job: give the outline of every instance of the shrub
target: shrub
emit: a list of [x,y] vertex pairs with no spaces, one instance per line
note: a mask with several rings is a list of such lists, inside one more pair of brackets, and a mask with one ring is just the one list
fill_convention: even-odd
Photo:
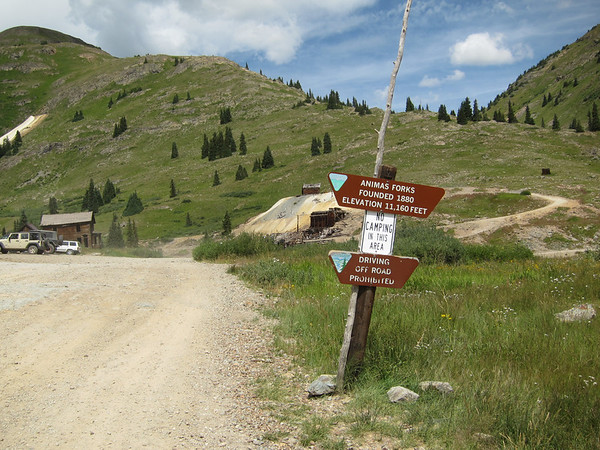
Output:
[[243,233],[238,236],[221,241],[217,241],[209,238],[205,238],[200,245],[195,248],[193,252],[194,259],[198,261],[205,260],[213,260],[220,257],[241,256],[249,256],[263,254],[276,250],[277,246],[271,238],[253,234]]
[[464,246],[465,252],[465,259],[476,262],[489,261],[503,261],[505,262],[515,260],[525,260],[533,257],[533,252],[528,248],[521,244],[499,245],[485,244],[487,245],[468,245]]
[[444,263],[452,264],[457,263],[464,257],[464,247],[458,240],[432,225],[410,224],[403,221],[396,231],[396,236],[394,248],[394,253],[404,256],[417,257],[421,263],[429,264]]

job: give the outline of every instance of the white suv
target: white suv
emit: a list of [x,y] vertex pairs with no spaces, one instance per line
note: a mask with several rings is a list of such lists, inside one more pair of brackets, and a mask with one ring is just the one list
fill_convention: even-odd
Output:
[[69,255],[78,254],[80,253],[80,246],[78,241],[63,241],[62,245],[58,246],[55,251],[58,253],[65,253]]

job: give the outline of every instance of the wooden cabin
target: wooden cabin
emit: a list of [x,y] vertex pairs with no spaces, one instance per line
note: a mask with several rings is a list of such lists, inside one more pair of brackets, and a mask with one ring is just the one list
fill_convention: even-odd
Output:
[[95,217],[91,210],[86,212],[59,214],[47,214],[42,216],[40,224],[40,228],[44,230],[49,230],[56,231],[59,236],[64,240],[77,241],[84,247],[98,248],[102,247],[102,234],[94,231]]

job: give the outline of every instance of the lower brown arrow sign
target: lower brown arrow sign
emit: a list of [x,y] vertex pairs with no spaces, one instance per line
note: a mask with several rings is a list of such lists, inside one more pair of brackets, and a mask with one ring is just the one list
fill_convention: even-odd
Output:
[[340,283],[361,286],[373,286],[393,288],[402,288],[417,267],[419,263],[418,259],[414,258],[339,251],[329,251],[329,257],[335,268]]

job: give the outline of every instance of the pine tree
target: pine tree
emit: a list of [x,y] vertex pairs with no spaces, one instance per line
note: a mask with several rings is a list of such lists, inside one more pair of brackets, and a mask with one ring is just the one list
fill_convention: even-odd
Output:
[[225,140],[224,144],[225,154],[226,156],[230,156],[235,152],[237,151],[237,147],[232,131],[230,127],[226,127],[225,134]]
[[505,119],[504,114],[500,111],[494,111],[493,120],[497,122],[505,122]]
[[507,119],[508,117],[508,123],[518,123],[518,121],[515,115],[511,101],[509,99],[508,104],[508,114]]
[[247,148],[245,136],[243,132],[242,132],[240,136],[239,150],[239,154],[242,155],[246,155],[247,153]]
[[15,155],[17,154],[19,150],[22,145],[22,138],[19,130],[18,132],[18,129],[13,140],[12,145],[12,154]]
[[578,119],[574,118],[573,119],[569,126],[569,130],[570,129],[576,130],[575,129],[577,125],[577,120]]
[[176,104],[179,103],[179,97],[177,93],[176,93],[173,98],[172,103],[172,104]]
[[524,123],[531,125],[535,125],[535,121],[531,115],[530,109],[528,104],[526,107],[525,118]]
[[106,183],[105,183],[102,196],[103,202],[105,204],[109,204],[112,200],[112,199],[116,197],[116,190],[113,183],[112,183],[110,179],[107,179]]
[[241,165],[239,165],[236,174],[235,179],[236,181],[240,181],[248,177],[248,174],[246,169]]
[[91,179],[87,190],[84,195],[82,202],[82,206],[81,211],[93,211],[94,213],[98,213],[99,209],[104,203],[99,189],[95,187],[93,179]]
[[274,166],[274,160],[270,149],[268,145],[263,155],[261,168],[266,169],[270,168]]
[[546,127],[545,122],[543,117],[542,116],[541,127],[544,128]]
[[327,108],[328,110],[335,109],[340,109],[344,106],[343,105],[340,100],[339,94],[337,91],[331,90],[328,100]]
[[542,103],[542,107],[545,107],[547,104],[547,98],[545,94],[544,94]]
[[218,172],[215,170],[213,178],[213,182],[212,186],[217,186],[221,184],[219,177]]
[[110,97],[110,99],[108,103],[108,108],[111,109],[114,103],[112,97]]
[[476,99],[475,98],[473,105],[473,109],[472,120],[475,122],[481,121],[481,112],[478,106],[478,103]]
[[83,113],[80,109],[79,111],[76,111],[72,120],[72,122],[76,122],[80,121],[84,119]]
[[213,161],[217,158],[218,154],[217,143],[217,133],[215,132],[214,131],[212,139],[209,140],[208,157],[208,161]]
[[457,123],[463,125],[467,125],[468,121],[472,120],[472,111],[470,101],[467,96],[463,102],[462,102],[457,115]]
[[220,111],[220,124],[223,125],[228,123],[232,121],[232,117],[231,110],[228,106],[227,108],[222,108]]
[[57,214],[58,212],[58,203],[56,198],[54,197],[50,197],[49,202],[49,214]]
[[137,232],[134,220],[132,223],[131,219],[128,219],[128,222],[126,230],[126,243],[127,247],[129,247],[133,248],[138,247],[139,242],[138,241]]
[[222,234],[225,236],[230,235],[232,230],[231,220],[227,210],[226,212],[223,221],[222,226],[223,224],[223,230]]
[[206,134],[204,134],[202,147],[201,150],[201,158],[204,159],[204,158],[208,158],[209,155],[210,145],[208,138]]
[[320,152],[318,143],[317,138],[313,137],[312,139],[311,148],[311,156],[316,156],[320,155]]
[[328,132],[327,131],[324,135],[323,142],[323,154],[326,154],[331,153],[332,149],[332,145],[330,136]]
[[448,113],[447,112],[446,106],[443,104],[441,104],[438,110],[438,121],[442,121],[449,122],[451,119]]
[[413,103],[410,98],[411,97],[407,97],[406,104],[405,112],[411,112],[415,110],[415,108]]
[[24,209],[22,209],[20,219],[14,221],[13,224],[13,230],[14,232],[18,232],[22,230],[28,223],[28,219],[27,217]]
[[107,242],[107,247],[118,248],[123,248],[125,245],[121,228],[117,220],[117,215],[113,213],[113,219],[109,230]]
[[175,180],[171,179],[170,184],[170,198],[173,198],[177,196],[177,192],[174,181]]
[[171,160],[172,159],[178,158],[178,150],[176,142],[172,142],[171,156]]
[[595,102],[594,102],[592,107],[592,111],[588,119],[588,127],[589,131],[594,131],[592,132],[600,131],[600,120],[598,112],[598,108]]
[[190,95],[189,91],[187,92],[186,101],[191,101],[192,99],[191,95]]
[[125,117],[121,117],[119,121],[119,123],[115,124],[113,134],[113,138],[115,138],[126,131],[128,127],[127,122]]
[[558,118],[556,114],[554,114],[553,122],[552,127],[553,130],[560,130],[560,124]]
[[186,219],[185,226],[187,227],[191,227],[193,224],[190,215],[189,211],[186,215]]
[[144,207],[142,203],[140,198],[138,196],[136,191],[130,195],[126,207],[122,215],[125,217],[137,214],[143,211]]
[[0,157],[1,157],[5,155],[10,154],[11,146],[9,141],[8,138],[5,138],[0,146]]
[[252,171],[253,172],[259,172],[262,170],[260,158],[256,158]]
[[575,128],[575,132],[580,133],[585,131],[579,120],[577,120],[576,123]]

